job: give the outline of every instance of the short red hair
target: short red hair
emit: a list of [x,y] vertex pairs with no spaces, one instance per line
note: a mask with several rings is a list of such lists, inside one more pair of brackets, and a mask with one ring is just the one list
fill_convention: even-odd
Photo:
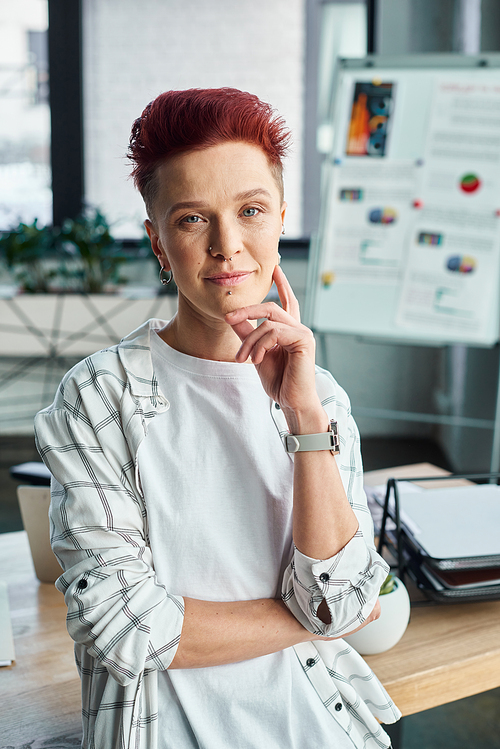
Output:
[[243,141],[259,147],[265,152],[281,192],[283,193],[282,171],[283,165],[282,161],[289,147],[290,133],[281,117],[277,115],[269,104],[263,102],[255,95],[232,88],[194,89],[165,92],[149,103],[132,127],[127,157],[134,165],[131,175],[144,200],[150,218],[157,188],[156,181],[156,169],[164,160],[178,153],[205,148],[227,141]]

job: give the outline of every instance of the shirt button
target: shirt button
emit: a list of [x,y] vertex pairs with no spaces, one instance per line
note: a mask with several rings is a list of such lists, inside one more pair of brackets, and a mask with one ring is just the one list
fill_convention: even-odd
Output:
[[322,573],[319,577],[320,581],[325,583],[329,581],[330,577],[328,573]]
[[343,707],[342,702],[341,704],[340,702],[335,704],[335,709],[337,712],[341,711]]
[[87,588],[88,584],[86,580],[85,579],[81,579],[77,584],[77,588],[81,590]]
[[310,668],[314,666],[316,662],[314,658],[309,658],[306,662],[306,666]]

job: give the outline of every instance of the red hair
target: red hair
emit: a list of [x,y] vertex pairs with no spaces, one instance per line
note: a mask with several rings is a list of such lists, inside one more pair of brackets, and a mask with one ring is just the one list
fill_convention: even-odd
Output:
[[151,217],[152,206],[156,193],[156,169],[165,159],[182,152],[209,147],[227,141],[243,141],[259,147],[265,152],[281,192],[283,191],[282,176],[282,161],[289,147],[290,133],[281,117],[275,113],[270,105],[261,101],[255,95],[232,88],[194,89],[165,92],[149,103],[132,127],[127,157],[134,165],[131,175],[145,202],[148,213]]

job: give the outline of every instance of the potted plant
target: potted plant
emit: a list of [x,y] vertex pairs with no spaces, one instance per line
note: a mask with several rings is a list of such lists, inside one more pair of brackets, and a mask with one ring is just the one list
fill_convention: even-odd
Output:
[[112,237],[109,225],[100,210],[88,209],[75,219],[66,219],[61,228],[47,226],[39,227],[36,218],[32,225],[21,223],[16,229],[5,234],[0,240],[0,252],[19,286],[21,291],[29,293],[76,293],[97,294],[116,289],[117,284],[124,284],[127,280],[119,276],[119,268],[126,260],[121,245]]
[[381,616],[357,632],[344,638],[350,645],[362,655],[370,655],[383,652],[393,647],[402,637],[409,623],[410,611],[410,602],[408,593],[402,581],[392,573],[389,573],[380,590],[379,597],[381,608]]
[[120,284],[126,283],[126,279],[120,277],[119,268],[126,261],[121,244],[112,237],[109,225],[101,211],[88,209],[75,219],[65,219],[55,241],[61,250],[66,261],[58,271],[65,280],[66,290],[94,294],[110,290]]
[[36,218],[32,224],[26,224],[21,222],[15,230],[5,233],[0,239],[0,254],[4,259],[16,282],[23,291],[30,293],[48,293],[52,282],[58,273],[57,260],[55,266],[48,260],[57,255],[56,236],[51,226],[39,227]]

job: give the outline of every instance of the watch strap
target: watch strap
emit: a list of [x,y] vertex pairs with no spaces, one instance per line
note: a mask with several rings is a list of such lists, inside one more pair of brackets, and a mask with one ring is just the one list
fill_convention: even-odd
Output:
[[340,446],[337,423],[335,420],[330,420],[329,431],[315,434],[303,434],[295,435],[289,434],[285,435],[284,440],[285,448],[288,453],[329,450],[334,455],[339,454],[340,450]]

